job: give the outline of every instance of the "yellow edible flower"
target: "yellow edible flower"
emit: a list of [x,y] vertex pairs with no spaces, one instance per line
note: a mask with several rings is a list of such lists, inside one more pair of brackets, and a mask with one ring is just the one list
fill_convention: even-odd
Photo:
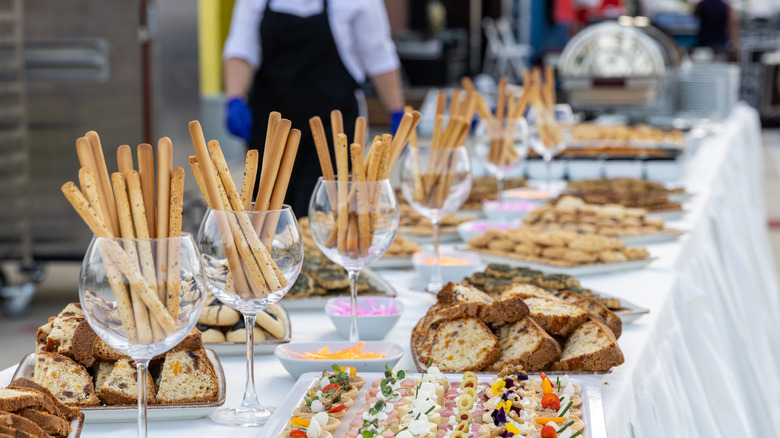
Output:
[[511,400],[507,400],[499,403],[498,404],[496,407],[496,409],[503,408],[505,412],[509,412],[512,405],[512,401]]
[[499,380],[493,385],[492,385],[491,389],[494,395],[497,395],[502,393],[503,388],[505,388],[506,384],[507,383],[503,380]]
[[506,430],[509,432],[513,433],[514,435],[518,435],[520,432],[518,428],[512,424],[511,423],[507,423],[506,426]]

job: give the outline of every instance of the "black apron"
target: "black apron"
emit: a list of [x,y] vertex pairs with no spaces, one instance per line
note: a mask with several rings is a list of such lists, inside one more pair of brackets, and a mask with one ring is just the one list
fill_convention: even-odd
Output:
[[261,161],[266,134],[269,112],[279,111],[283,117],[291,120],[293,128],[301,130],[301,139],[285,202],[291,206],[298,217],[307,216],[309,199],[321,171],[309,125],[309,119],[317,114],[322,119],[327,137],[331,139],[330,110],[339,109],[343,115],[345,133],[351,141],[354,129],[354,121],[359,114],[355,91],[358,85],[341,61],[330,27],[327,13],[328,1],[323,0],[323,13],[305,17],[271,11],[268,0],[259,30],[262,50],[262,63],[255,75],[249,99],[254,119],[249,147],[259,149]]

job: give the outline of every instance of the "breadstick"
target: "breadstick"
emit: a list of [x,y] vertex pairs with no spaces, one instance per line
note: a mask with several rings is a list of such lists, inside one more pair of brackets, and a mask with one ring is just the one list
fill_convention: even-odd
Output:
[[461,103],[461,89],[455,89],[452,93],[451,99],[450,110],[450,114],[452,118],[452,116],[460,113]]
[[340,254],[347,254],[346,244],[348,224],[348,189],[349,175],[348,162],[347,137],[343,134],[339,134],[336,139],[335,148],[338,178],[338,220],[337,227],[338,231],[337,242],[337,247]]
[[220,146],[218,140],[212,140],[207,143],[208,152],[215,168],[218,176],[224,188],[228,203],[225,207],[226,210],[241,211],[243,208],[243,203],[239,195]]
[[259,154],[256,149],[249,149],[246,154],[244,171],[240,197],[243,210],[247,211],[251,209],[251,199],[256,179],[258,164]]
[[331,111],[330,116],[331,122],[332,138],[335,149],[337,142],[338,135],[344,133],[343,123],[343,119],[342,114],[340,110],[336,109]]
[[505,112],[505,106],[507,79],[506,77],[502,77],[499,83],[499,87],[498,91],[496,113],[496,118],[500,124],[504,118]]
[[278,111],[274,111],[269,114],[268,123],[267,127],[263,153],[263,164],[262,169],[265,169],[265,163],[267,159],[269,151],[268,147],[272,142],[274,133],[275,133],[278,125],[281,120],[281,115]]
[[287,139],[279,169],[270,202],[270,210],[277,210],[282,209],[290,178],[294,163],[296,158],[301,136],[301,131],[297,129],[292,129]]
[[170,189],[170,195],[169,228],[166,236],[174,240],[169,240],[169,244],[167,250],[167,289],[166,305],[169,313],[176,320],[178,320],[179,307],[180,303],[181,272],[180,259],[180,242],[177,238],[181,237],[183,201],[184,170],[180,167],[176,167],[171,174]]
[[357,258],[359,255],[359,234],[357,221],[356,216],[353,211],[352,213],[348,214],[349,219],[348,224],[348,230],[346,234],[346,246],[347,250],[346,254],[353,258]]
[[149,237],[153,239],[156,235],[155,202],[155,168],[153,150],[150,144],[143,143],[138,145],[137,149],[138,169],[146,214],[146,219]]
[[409,134],[414,127],[412,126],[414,117],[411,113],[405,113],[397,130],[395,135],[392,140],[391,145],[391,151],[392,151],[389,164],[391,168],[397,160],[405,147]]
[[[97,168],[89,141],[85,136],[76,140],[76,145],[77,153],[81,167],[84,167],[92,169],[93,175]],[[103,221],[115,235],[118,232],[114,229],[111,217],[115,216],[115,212],[110,212],[106,203],[101,203],[101,208],[96,210],[97,214],[101,215]],[[102,199],[101,195],[102,185],[97,192],[100,199]]]
[[[157,197],[156,220],[156,236],[161,239],[168,238],[170,198],[170,179],[172,164],[172,142],[168,137],[164,137],[158,140],[157,151]],[[164,293],[167,289],[166,283],[168,266],[167,247],[165,240],[160,240],[157,244],[157,252],[156,265],[158,284],[158,290],[162,299],[164,299]]]
[[101,237],[114,238],[113,233],[108,229],[103,220],[90,205],[87,200],[77,186],[71,180],[62,186],[61,190],[74,209],[95,235]]
[[[124,177],[118,172],[112,174],[112,179],[115,195],[119,222],[122,238],[131,239],[135,239],[135,235],[131,213],[127,194],[127,190]],[[142,342],[149,342],[154,339],[147,309],[140,297],[137,288],[135,291],[131,286],[132,306],[135,323],[138,330],[138,339]],[[137,263],[138,255],[133,241],[125,241],[125,250],[129,258],[132,263]]]
[[128,172],[134,169],[133,162],[132,153],[131,149],[129,145],[120,145],[117,150],[117,163],[119,172],[126,177]]
[[88,131],[85,135],[89,142],[92,157],[94,165],[92,168],[96,178],[100,185],[100,189],[99,194],[105,210],[107,211],[110,227],[116,235],[119,232],[114,199],[104,155],[99,136],[95,131]]
[[369,185],[366,184],[366,174],[363,165],[363,146],[358,143],[353,143],[350,147],[352,162],[353,185],[357,186],[357,220],[358,232],[359,252],[361,257],[367,257],[370,246],[370,236],[369,197],[368,193]]
[[546,87],[545,86],[546,94],[546,99],[550,107],[554,106],[556,102],[555,91],[555,76],[554,67],[550,65],[546,65],[544,71],[545,75]]
[[291,128],[291,121],[283,118],[279,123],[270,146],[266,144],[266,148],[271,148],[267,158],[263,163],[258,192],[255,202],[254,211],[263,211],[268,209],[269,204],[273,189],[273,185],[276,179],[287,138]]
[[316,148],[318,157],[323,174],[324,179],[330,181],[336,180],[335,178],[327,142],[323,125],[320,117],[316,116],[309,119],[309,122]]
[[363,147],[365,147],[366,134],[367,124],[366,118],[362,116],[358,116],[355,122],[354,137],[354,143],[358,143]]

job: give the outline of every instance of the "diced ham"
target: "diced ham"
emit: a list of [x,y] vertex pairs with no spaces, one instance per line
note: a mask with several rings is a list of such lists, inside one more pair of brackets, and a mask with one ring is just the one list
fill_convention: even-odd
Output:
[[416,386],[416,382],[415,379],[409,378],[405,378],[407,379],[402,380],[400,384],[402,388],[412,388]]

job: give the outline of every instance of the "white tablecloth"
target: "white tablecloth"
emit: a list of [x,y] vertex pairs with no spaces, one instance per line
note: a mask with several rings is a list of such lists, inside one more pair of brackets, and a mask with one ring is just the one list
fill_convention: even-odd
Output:
[[[650,246],[650,252],[660,258],[645,270],[581,278],[585,286],[613,295],[650,309],[650,313],[624,329],[619,341],[626,361],[603,379],[603,399],[608,435],[614,437],[700,436],[705,437],[780,437],[780,416],[771,413],[780,403],[780,296],[765,224],[760,127],[756,111],[740,105],[725,122],[722,133],[705,140],[687,166],[684,184],[692,196],[683,218],[669,225],[689,231],[677,241]],[[434,301],[434,296],[410,290],[408,286],[419,282],[412,271],[382,271],[396,288],[407,311],[387,339],[409,348],[409,336],[414,325]],[[227,428],[204,420],[154,422],[149,425],[150,436],[182,437],[197,436],[265,437],[262,429]],[[279,405],[295,382],[271,355],[255,357],[256,383],[262,403],[271,406]],[[291,311],[294,341],[341,340],[322,311]],[[228,379],[227,406],[240,404],[244,379],[243,357],[226,357],[221,360]],[[134,436],[135,423],[85,425],[82,436],[86,438],[102,436]],[[13,368],[0,372],[0,386],[9,383]],[[411,358],[407,352],[398,367],[414,369]]]

